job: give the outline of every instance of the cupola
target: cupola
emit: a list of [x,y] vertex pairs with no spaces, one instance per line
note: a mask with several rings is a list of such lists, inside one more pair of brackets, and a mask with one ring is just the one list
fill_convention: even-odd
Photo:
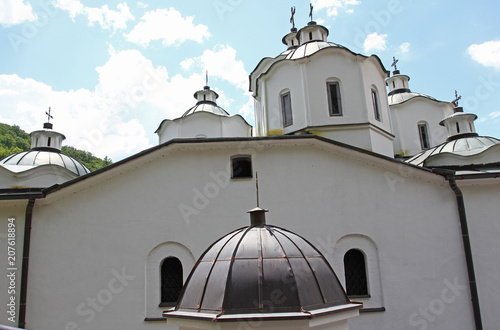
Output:
[[241,115],[231,115],[221,107],[217,105],[217,100],[219,95],[208,86],[208,75],[207,77],[207,83],[202,90],[199,90],[194,93],[194,97],[197,101],[195,105],[184,112],[183,116],[173,119],[166,119],[161,122],[155,133],[158,134],[160,144],[176,138],[209,138],[232,137],[247,137],[252,135],[252,128]]
[[464,113],[462,107],[455,107],[453,114],[443,119],[439,124],[446,127],[448,134],[447,141],[452,141],[464,137],[474,137],[478,136],[475,130],[474,122],[477,118],[477,115],[470,113]]
[[318,25],[315,21],[310,21],[306,26],[300,29],[297,33],[300,45],[302,45],[308,42],[315,41],[320,41],[327,42],[327,38],[329,34],[329,32],[327,28],[321,25]]
[[409,87],[409,83],[410,77],[406,75],[400,73],[396,65],[398,61],[393,56],[393,62],[391,65],[394,69],[392,76],[386,79],[386,84],[389,89],[388,96],[401,93],[410,93],[411,91]]
[[235,323],[257,319],[264,322],[259,328],[267,329],[279,326],[289,329],[308,329],[320,324],[329,325],[328,329],[347,329],[347,319],[357,315],[362,305],[349,300],[333,270],[323,255],[310,243],[300,236],[285,229],[267,224],[265,217],[266,209],[256,208],[250,211],[251,222],[250,226],[238,229],[224,236],[211,245],[202,255],[191,272],[178,299],[176,307],[171,311],[164,312],[167,322],[179,325],[180,329],[184,329],[183,322],[190,322],[190,329],[236,329]]
[[18,173],[33,169],[42,165],[56,165],[64,168],[72,172],[77,176],[83,175],[90,172],[81,162],[61,153],[62,141],[65,140],[65,136],[59,132],[53,131],[53,124],[49,122],[52,117],[50,111],[45,113],[48,115],[48,121],[43,124],[43,130],[34,131],[30,133],[31,139],[31,150],[21,152],[8,156],[0,162],[0,165],[13,172]]

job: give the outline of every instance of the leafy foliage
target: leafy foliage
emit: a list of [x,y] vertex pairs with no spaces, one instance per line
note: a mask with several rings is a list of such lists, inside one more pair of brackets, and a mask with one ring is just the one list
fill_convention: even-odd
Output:
[[[0,160],[15,153],[31,150],[31,139],[29,134],[22,130],[19,126],[0,123]],[[79,161],[87,167],[91,171],[99,169],[112,163],[112,160],[106,156],[104,160],[94,156],[89,152],[83,151],[70,146],[63,146],[61,150],[62,153]]]

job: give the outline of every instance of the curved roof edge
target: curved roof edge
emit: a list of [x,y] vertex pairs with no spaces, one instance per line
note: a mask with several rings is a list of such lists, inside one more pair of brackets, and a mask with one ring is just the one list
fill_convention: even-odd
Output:
[[412,173],[425,173],[443,177],[443,175],[433,172],[429,169],[389,157],[347,144],[312,134],[304,134],[302,135],[280,135],[261,137],[238,137],[216,138],[207,138],[202,140],[194,138],[181,138],[173,139],[142,151],[112,164],[61,184],[56,184],[43,190],[45,194],[50,194],[88,179],[112,170],[144,156],[152,153],[160,149],[180,144],[202,144],[222,142],[246,142],[259,141],[263,143],[267,141],[294,140],[308,140],[317,141],[353,151],[360,155],[387,162],[398,168],[403,165],[415,169]]
[[222,118],[229,118],[240,117],[244,122],[246,124],[250,127],[254,127],[248,123],[248,122],[242,115],[238,114],[231,115],[225,116],[204,111],[200,111],[198,112],[194,112],[183,117],[178,117],[174,119],[163,119],[159,126],[154,133],[158,133],[166,122],[173,122],[180,121],[184,119],[187,119],[197,114],[206,114],[212,116],[216,116]]
[[[344,46],[330,42],[329,43],[336,46],[322,48],[311,54],[297,59],[290,59],[284,58],[280,59],[274,58],[278,59],[272,63],[267,69],[267,70],[259,74],[259,76],[255,78],[255,91],[250,90],[254,96],[258,96],[258,80],[262,77],[266,75],[272,70],[280,63],[286,63],[289,61],[297,61],[308,58],[311,58],[317,54],[323,53],[332,49],[346,51],[355,57],[360,56],[365,60],[374,58],[379,64],[383,72],[389,77],[390,72],[386,69],[378,55],[373,54],[368,56],[360,53],[356,53],[352,51],[348,48]],[[250,74],[250,85],[252,85],[252,77],[254,73],[257,68]],[[315,40],[311,42],[316,42]]]
[[[439,103],[450,104],[451,106],[451,102],[447,101],[443,101],[422,93],[408,92],[410,93],[401,93],[395,94],[388,96],[389,100],[389,106],[402,104],[413,100],[417,98],[422,98]],[[394,103],[390,100],[393,98],[397,95],[403,95],[405,94],[412,94],[412,96],[400,102],[396,102]]]

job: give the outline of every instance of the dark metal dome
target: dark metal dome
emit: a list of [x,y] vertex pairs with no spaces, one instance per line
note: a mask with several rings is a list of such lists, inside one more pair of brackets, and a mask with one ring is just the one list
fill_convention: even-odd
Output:
[[16,172],[42,165],[57,165],[65,168],[80,176],[90,172],[83,164],[69,156],[63,154],[58,150],[54,148],[46,148],[39,150],[43,148],[36,148],[29,151],[22,152],[11,155],[0,161],[1,165]]
[[[238,229],[221,238],[209,247],[198,261],[188,278],[179,298],[175,311],[165,313],[166,316],[208,318],[215,320],[235,314],[240,318],[244,315],[259,313],[260,317],[264,314],[296,318],[309,318],[320,308],[322,313],[327,312],[329,308],[342,305],[351,304],[338,279],[324,256],[311,244],[303,238],[285,229],[265,224],[265,220],[255,222],[253,217],[251,226]],[[249,212],[264,213],[263,209],[256,209]]]

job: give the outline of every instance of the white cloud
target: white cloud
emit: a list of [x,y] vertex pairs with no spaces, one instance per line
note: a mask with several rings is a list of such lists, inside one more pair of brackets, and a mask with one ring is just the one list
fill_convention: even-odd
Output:
[[358,4],[362,3],[358,0],[312,0],[312,4],[314,7],[314,11],[326,10],[328,16],[338,16],[339,12],[339,9],[343,9],[347,13],[352,14],[354,10],[353,10],[352,6],[360,5]]
[[222,79],[237,87],[246,91],[248,90],[248,73],[245,69],[242,61],[236,59],[236,50],[228,45],[224,46],[220,45],[211,50],[209,49],[205,50],[201,56],[184,60],[181,64],[191,67],[195,65],[201,69],[208,70],[210,77],[217,77]]
[[55,0],[54,5],[58,8],[69,12],[70,17],[74,19],[78,15],[82,15],[86,16],[89,22],[89,25],[93,25],[97,22],[103,29],[111,29],[115,30],[120,29],[125,29],[128,21],[136,19],[131,13],[129,8],[126,2],[120,3],[117,6],[117,10],[112,10],[106,5],[99,7],[86,7],[78,0]]
[[375,32],[368,35],[364,42],[364,52],[378,51],[382,51],[386,50],[386,39],[388,35],[387,34],[383,34],[379,35],[379,34]]
[[481,44],[473,44],[468,47],[467,51],[473,60],[485,66],[489,66],[500,70],[500,41],[488,41]]
[[182,17],[181,13],[173,8],[167,9],[158,9],[154,11],[150,11],[145,13],[138,24],[133,29],[130,33],[123,35],[130,41],[146,47],[152,41],[157,40],[161,40],[164,46],[178,45],[187,40],[191,40],[200,43],[204,40],[209,38],[210,34],[207,27],[201,24],[194,25],[192,16]]
[[22,23],[26,21],[32,21],[36,18],[34,13],[30,4],[25,4],[23,0],[0,0],[0,24],[5,25],[13,25]]
[[402,43],[399,47],[399,48],[401,52],[401,53],[405,53],[409,52],[410,48],[410,44],[411,45],[409,42],[406,42]]

